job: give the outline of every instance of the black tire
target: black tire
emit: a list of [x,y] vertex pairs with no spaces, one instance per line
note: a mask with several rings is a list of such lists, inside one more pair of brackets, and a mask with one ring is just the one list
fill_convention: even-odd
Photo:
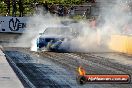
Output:
[[87,81],[86,77],[82,76],[78,76],[77,79],[77,83],[81,85],[85,84]]

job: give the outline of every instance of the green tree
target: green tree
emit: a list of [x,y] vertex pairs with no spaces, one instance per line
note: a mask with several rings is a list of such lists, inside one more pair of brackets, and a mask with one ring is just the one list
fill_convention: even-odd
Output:
[[[76,5],[84,3],[86,0],[21,0],[23,4],[23,6],[22,6],[24,9],[23,13],[27,15],[32,14],[33,14],[35,3],[45,3],[46,2],[52,4],[60,4],[72,6],[70,5]],[[7,0],[0,0],[0,15],[6,15],[8,11],[7,5],[5,1]],[[19,11],[21,10],[18,10],[19,6],[18,4],[19,0],[16,0],[17,5],[15,6],[17,7],[16,10],[16,15],[19,16]],[[10,14],[11,14],[13,9],[11,8],[13,7],[12,4],[10,4]],[[13,0],[10,0],[10,3],[12,3],[11,1]]]

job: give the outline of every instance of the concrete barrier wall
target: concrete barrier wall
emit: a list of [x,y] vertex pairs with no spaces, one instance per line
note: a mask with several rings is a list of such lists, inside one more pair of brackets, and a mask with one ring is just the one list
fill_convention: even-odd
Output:
[[27,23],[27,17],[2,17],[1,15],[0,20],[0,32],[8,32],[17,33],[21,33],[25,30]]
[[132,36],[124,35],[112,35],[110,40],[109,43],[109,47],[110,49],[115,51],[124,53],[128,54],[132,54]]
[[[0,48],[0,76],[1,78],[0,83],[1,87],[0,88],[24,88],[23,84],[21,82],[14,71],[13,70],[9,64],[6,57],[5,58],[5,54]],[[1,44],[0,47],[2,48]]]
[[127,49],[127,53],[130,54],[132,54],[132,36],[128,36],[127,39],[128,39],[126,49]]

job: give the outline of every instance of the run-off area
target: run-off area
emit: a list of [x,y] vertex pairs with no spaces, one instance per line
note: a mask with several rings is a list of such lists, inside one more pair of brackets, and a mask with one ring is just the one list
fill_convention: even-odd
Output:
[[79,85],[76,80],[77,74],[76,75],[77,69],[77,68],[79,65],[80,62],[83,66],[84,64],[86,68],[85,68],[88,74],[98,74],[100,73],[105,74],[103,73],[112,74],[128,74],[132,75],[132,69],[130,66],[124,65],[118,62],[113,62],[115,61],[107,58],[100,57],[92,54],[84,53],[64,53],[46,52],[40,52],[36,53],[32,52],[28,52],[28,50],[21,50],[18,49],[14,50],[9,50],[5,51],[5,54],[9,56],[16,64],[18,67],[33,85],[37,88],[107,88],[131,88],[132,86],[132,84],[90,84],[90,83],[83,85]]

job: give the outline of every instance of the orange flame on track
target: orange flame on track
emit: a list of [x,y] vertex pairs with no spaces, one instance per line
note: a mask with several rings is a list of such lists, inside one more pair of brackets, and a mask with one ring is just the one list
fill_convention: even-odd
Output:
[[82,66],[79,66],[78,71],[80,76],[85,76],[86,74],[86,72]]

